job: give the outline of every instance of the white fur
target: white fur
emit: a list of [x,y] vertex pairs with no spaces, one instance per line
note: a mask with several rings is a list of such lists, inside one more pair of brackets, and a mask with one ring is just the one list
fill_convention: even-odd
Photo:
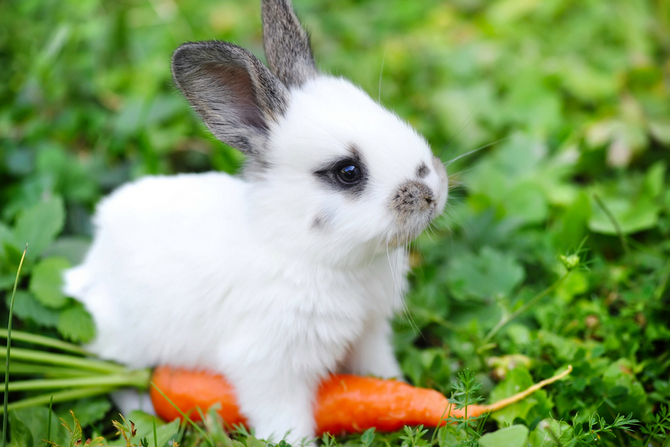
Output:
[[[95,320],[98,336],[87,348],[101,356],[138,368],[162,364],[208,369],[224,374],[236,388],[241,408],[260,438],[281,438],[290,430],[291,441],[314,436],[312,401],[320,379],[337,370],[387,377],[401,376],[390,342],[390,318],[402,303],[408,266],[404,248],[388,247],[399,231],[389,200],[401,184],[416,177],[416,167],[423,162],[431,169],[424,181],[439,199],[435,214],[440,214],[447,197],[446,175],[436,171],[430,148],[414,130],[346,80],[322,76],[292,91],[288,111],[271,129],[267,159],[270,168],[245,180],[220,173],[148,177],[124,186],[100,203],[95,216],[96,235],[85,261],[65,274],[65,292],[82,301]],[[314,176],[314,169],[335,157],[346,155],[352,142],[358,147],[370,175],[362,195],[354,198],[326,186]],[[326,217],[324,228],[314,229],[313,222],[318,214]]]

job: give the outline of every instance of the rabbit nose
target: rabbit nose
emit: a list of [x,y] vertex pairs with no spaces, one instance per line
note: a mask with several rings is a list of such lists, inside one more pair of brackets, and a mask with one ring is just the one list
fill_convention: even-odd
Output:
[[391,208],[395,211],[398,216],[404,217],[416,212],[432,210],[436,207],[436,201],[433,193],[429,187],[422,182],[413,181],[409,181],[400,186],[393,198],[391,204]]

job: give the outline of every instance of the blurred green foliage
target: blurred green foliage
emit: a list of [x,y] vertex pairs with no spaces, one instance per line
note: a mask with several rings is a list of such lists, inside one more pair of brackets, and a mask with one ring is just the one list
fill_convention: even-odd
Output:
[[[481,445],[669,445],[660,411],[670,400],[670,191],[667,170],[670,159],[670,2],[663,0],[342,0],[294,1],[311,34],[318,64],[325,72],[346,76],[419,128],[445,162],[483,145],[488,147],[449,165],[453,190],[445,214],[413,247],[414,272],[407,313],[396,320],[397,350],[409,380],[448,393],[455,373],[466,366],[477,373],[485,395],[499,399],[572,363],[575,369],[571,377],[492,417],[499,424],[527,425],[482,439]],[[262,55],[259,1],[243,0],[7,0],[0,3],[0,295],[10,288],[25,242],[31,243],[16,304],[17,327],[84,342],[93,336],[92,322],[80,305],[60,293],[60,271],[81,259],[91,233],[90,216],[98,199],[117,186],[141,175],[216,170],[235,172],[243,156],[211,137],[171,83],[170,54],[181,42],[214,39],[232,41]],[[96,400],[78,406],[87,424],[98,422],[110,407]],[[615,415],[631,413],[644,424],[631,435],[617,428]],[[573,254],[587,236],[577,268],[561,281],[567,270],[558,256]],[[558,280],[554,289],[506,325],[499,323]],[[437,439],[444,445],[475,442],[445,428]],[[375,439],[374,443],[414,445],[416,436]],[[29,419],[33,413],[12,416]]]

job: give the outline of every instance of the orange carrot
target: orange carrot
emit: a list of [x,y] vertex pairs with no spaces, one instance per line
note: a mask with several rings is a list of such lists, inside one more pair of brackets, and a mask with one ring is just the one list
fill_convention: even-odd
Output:
[[[323,381],[319,389],[315,405],[315,418],[318,434],[327,433],[336,434],[360,432],[372,427],[382,431],[395,431],[406,425],[423,425],[432,428],[445,423],[446,417],[465,417],[465,410],[452,408],[445,397],[435,390],[414,387],[403,382],[350,375],[336,374]],[[246,418],[240,414],[233,389],[222,376],[203,372],[194,372],[165,366],[155,369],[152,380],[151,398],[158,415],[167,420],[174,420],[181,415],[161,394],[158,390],[162,391],[182,412],[189,413],[193,420],[199,420],[199,414],[194,411],[197,406],[203,410],[218,402],[222,407],[217,411],[228,424],[247,424]],[[470,405],[467,410],[469,417],[499,410],[526,397],[541,388],[569,374],[572,369],[571,365],[562,373],[541,382],[516,395],[490,405]]]
[[164,398],[158,390],[162,391],[182,412],[187,413],[191,412],[190,417],[194,420],[200,420],[198,412],[193,410],[198,408],[205,410],[218,402],[221,406],[217,412],[229,425],[238,424],[247,425],[247,421],[240,413],[234,391],[223,376],[201,371],[197,372],[163,366],[155,369],[152,376],[152,382],[154,386],[150,387],[150,394],[152,402],[157,413],[162,418],[170,421],[181,417],[179,411]]

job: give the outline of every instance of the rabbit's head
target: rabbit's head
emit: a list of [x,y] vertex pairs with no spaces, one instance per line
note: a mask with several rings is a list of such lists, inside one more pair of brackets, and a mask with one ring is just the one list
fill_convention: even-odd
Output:
[[250,222],[258,227],[263,237],[287,250],[303,251],[332,263],[357,263],[407,242],[416,236],[443,210],[447,197],[448,181],[445,168],[422,137],[404,121],[377,103],[348,81],[319,73],[313,59],[308,36],[296,17],[288,0],[262,0],[264,46],[269,69],[248,51],[233,44],[222,42],[187,43],[176,49],[173,58],[173,74],[176,83],[216,137],[246,154],[249,159],[244,173],[249,183]]

